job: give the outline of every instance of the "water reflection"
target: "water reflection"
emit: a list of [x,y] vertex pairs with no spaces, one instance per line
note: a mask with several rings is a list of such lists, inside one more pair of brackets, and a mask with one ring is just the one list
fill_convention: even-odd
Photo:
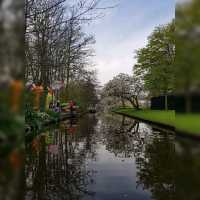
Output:
[[176,169],[175,171],[176,175],[176,199],[179,200],[199,200],[200,198],[200,192],[199,188],[200,184],[200,142],[198,141],[191,140],[186,138],[177,138],[176,141],[176,163],[175,161]]
[[169,137],[168,135],[162,135],[162,137],[159,135],[155,135],[150,143],[146,144],[146,146],[142,157],[136,157],[137,169],[138,184],[142,185],[143,189],[147,189],[151,191],[152,195],[152,199],[161,200],[165,200],[169,199],[170,200],[175,199],[174,195],[175,191],[175,158],[175,147],[173,141],[173,137]]
[[[105,115],[101,116],[89,115],[78,121],[68,121],[64,122],[57,127],[43,132],[31,142],[26,145],[26,158],[25,175],[26,179],[25,183],[26,187],[24,199],[29,200],[52,200],[56,199],[83,200],[120,200],[124,199],[131,200],[135,199],[138,200],[200,200],[199,190],[200,178],[199,174],[200,164],[200,146],[198,142],[182,138],[176,138],[168,133],[162,133],[145,124],[136,122],[135,120],[115,115]],[[6,170],[1,171],[1,177],[6,175]],[[2,180],[7,180],[7,178],[1,180],[0,185],[6,184]],[[1,189],[0,194],[6,194],[5,190]]]
[[[10,200],[14,199],[19,200],[23,199],[23,190],[24,192],[23,185],[24,187],[23,180],[24,176],[23,169],[23,151],[22,151],[18,149],[12,149],[5,155],[0,157],[0,200]],[[1,145],[0,143],[0,147],[2,147]]]
[[[92,127],[84,126],[87,131],[87,135],[83,136],[82,134],[83,132],[71,121],[70,123],[66,122],[62,124],[58,129],[44,133],[40,136],[32,141],[32,142],[27,148],[28,153],[27,153],[26,176],[27,177],[26,182],[27,187],[26,194],[26,199],[42,200],[47,199],[80,199],[84,195],[94,195],[88,191],[87,188],[88,183],[92,182],[92,170],[90,171],[86,169],[86,162],[85,162],[87,155],[93,157],[93,154],[91,153],[92,147],[90,144],[91,139],[90,135],[94,131]],[[93,121],[94,126],[96,121]]]
[[[146,140],[148,136],[149,129],[144,126],[143,124],[140,124],[132,119],[126,118],[123,115],[121,118],[114,116],[107,116],[109,117],[104,117],[101,122],[100,131],[103,135],[103,138],[104,144],[109,152],[114,152],[115,156],[125,158],[130,158],[135,156],[140,152],[142,152]],[[114,121],[114,117],[116,117],[115,119]]]
[[[106,149],[114,153],[116,157],[120,157],[124,159],[129,158],[135,159],[136,175],[135,182],[136,180],[136,190],[141,187],[144,195],[147,190],[151,193],[148,197],[146,196],[140,199],[144,199],[169,200],[174,199],[175,186],[174,179],[175,174],[174,171],[175,168],[174,161],[175,154],[174,137],[168,133],[162,133],[147,126],[143,124],[130,119],[124,117],[117,123],[113,123],[113,116],[111,119],[107,118],[101,127],[105,139],[104,144],[106,145]],[[130,199],[134,198],[132,196]]]

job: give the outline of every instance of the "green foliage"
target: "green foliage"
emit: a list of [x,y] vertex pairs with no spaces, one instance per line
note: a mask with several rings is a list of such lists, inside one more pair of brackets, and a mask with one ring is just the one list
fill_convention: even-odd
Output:
[[24,137],[24,120],[23,116],[17,115],[7,111],[8,112],[3,112],[3,110],[6,111],[0,107],[0,122],[1,120],[0,129],[0,154],[1,156],[6,155],[13,149],[15,148],[19,148],[22,146]]
[[144,81],[146,90],[150,91],[151,95],[155,95],[168,94],[174,90],[174,66],[175,50],[175,46],[174,33],[175,25],[174,20],[173,22],[164,26],[160,26],[155,28],[153,32],[148,39],[148,43],[145,48],[140,49],[136,52],[137,54],[136,59],[137,57],[138,63],[134,67],[134,74],[141,77]]
[[25,120],[26,124],[27,124],[32,127],[33,131],[39,132],[38,131],[43,127],[41,126],[45,123],[44,122],[51,120],[55,118],[57,118],[57,112],[56,114],[52,111],[53,112],[49,111],[47,113],[43,112],[37,112],[32,109],[32,107],[28,106],[26,108],[25,116]]
[[48,116],[52,118],[57,119],[60,117],[60,113],[52,111],[53,110],[49,110],[46,112]]
[[87,108],[91,106],[95,106],[96,105],[98,100],[97,97],[96,84],[91,80],[87,80],[82,81],[72,81],[69,86],[68,93],[68,100],[74,100],[80,108],[80,109],[84,111],[88,109]]
[[192,89],[196,88],[199,89],[200,81],[199,76],[200,78],[200,69],[199,71],[200,62],[199,58],[200,52],[200,32],[199,28],[200,24],[200,0],[191,0],[190,3],[185,4],[177,6],[176,13],[176,57],[175,61],[176,65],[176,75],[179,79],[176,79],[176,84],[177,90],[183,90],[187,92]]

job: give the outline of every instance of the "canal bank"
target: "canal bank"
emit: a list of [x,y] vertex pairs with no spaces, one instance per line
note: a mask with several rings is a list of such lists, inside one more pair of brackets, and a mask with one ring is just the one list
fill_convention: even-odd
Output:
[[200,139],[200,115],[194,114],[175,114],[175,111],[171,111],[151,110],[135,110],[132,108],[121,108],[113,110],[114,113],[121,114],[125,116],[137,119],[147,123],[154,124],[158,126],[167,128],[171,130],[175,130],[176,132],[177,133],[183,136],[196,138]]

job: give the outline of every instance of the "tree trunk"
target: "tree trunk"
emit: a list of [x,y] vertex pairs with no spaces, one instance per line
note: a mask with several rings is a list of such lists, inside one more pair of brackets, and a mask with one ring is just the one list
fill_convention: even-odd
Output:
[[135,99],[136,105],[136,109],[139,109],[139,104],[137,96]]
[[165,109],[167,112],[168,108],[168,95],[166,94],[164,95],[165,99]]
[[46,87],[44,87],[44,90],[42,95],[40,99],[40,110],[41,112],[45,112],[46,110],[46,101],[48,94],[48,88]]
[[186,91],[185,96],[185,107],[186,113],[190,113],[191,111],[191,97],[190,92]]
[[125,107],[125,102],[123,98],[121,98],[122,106],[123,107]]
[[67,78],[66,79],[67,81],[65,91],[66,97],[69,101],[69,85],[70,73],[70,69],[69,65],[71,64],[68,64],[67,67]]
[[71,57],[71,47],[72,43],[73,31],[73,21],[71,18],[70,23],[70,30],[68,38],[69,42],[68,44],[67,51],[68,55],[66,68],[67,72],[67,74],[66,81],[67,79],[66,88],[66,95],[68,100],[69,98],[69,89],[70,73]]
[[132,106],[138,110],[139,108],[139,103],[137,97],[133,99],[128,99],[132,105]]

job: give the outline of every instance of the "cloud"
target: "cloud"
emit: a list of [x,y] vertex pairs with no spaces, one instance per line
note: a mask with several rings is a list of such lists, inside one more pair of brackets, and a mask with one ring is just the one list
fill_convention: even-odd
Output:
[[88,32],[95,34],[97,42],[95,48],[96,52],[96,56],[94,59],[98,72],[99,76],[98,77],[102,85],[103,84],[110,80],[114,76],[120,73],[132,73],[132,69],[135,62],[134,55],[135,50],[142,47],[146,44],[147,38],[154,28],[156,26],[167,23],[174,17],[175,13],[175,2],[173,5],[172,1],[149,0],[149,4],[146,3],[146,0],[122,0],[120,6],[116,9],[111,12],[103,19],[97,23],[93,24],[89,29]]
[[104,47],[105,51],[101,50],[97,51],[97,55],[94,62],[96,63],[98,69],[99,77],[100,80],[102,84],[106,83],[108,81],[114,76],[115,76],[120,73],[127,73],[131,74],[132,72],[133,66],[136,61],[134,58],[135,54],[135,50],[144,46],[146,42],[147,41],[143,38],[147,38],[149,32],[151,31],[146,31],[148,32],[141,33],[139,37],[134,35],[133,36],[114,45],[112,45],[108,47]]

